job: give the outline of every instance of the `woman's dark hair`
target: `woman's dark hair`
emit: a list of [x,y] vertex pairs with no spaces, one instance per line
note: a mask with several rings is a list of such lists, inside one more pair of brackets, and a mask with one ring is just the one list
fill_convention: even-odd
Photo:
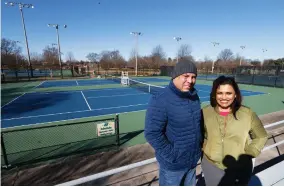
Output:
[[215,80],[214,80],[212,89],[210,95],[210,103],[212,107],[216,107],[217,105],[216,97],[217,89],[218,89],[220,85],[231,85],[233,88],[236,94],[236,97],[233,102],[231,106],[232,112],[236,120],[237,119],[236,114],[236,113],[241,106],[242,104],[242,98],[240,90],[238,86],[233,77],[220,76]]

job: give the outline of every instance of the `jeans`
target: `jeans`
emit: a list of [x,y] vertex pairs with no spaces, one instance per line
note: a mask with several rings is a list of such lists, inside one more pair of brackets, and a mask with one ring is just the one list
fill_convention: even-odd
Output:
[[162,186],[195,186],[196,184],[196,168],[190,169],[186,169],[175,171],[171,171],[160,167],[159,176],[159,185]]

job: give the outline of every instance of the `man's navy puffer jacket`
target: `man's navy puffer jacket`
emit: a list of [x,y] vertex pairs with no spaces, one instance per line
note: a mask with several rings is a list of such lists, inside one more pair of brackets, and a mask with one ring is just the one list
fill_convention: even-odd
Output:
[[191,169],[197,166],[197,163],[200,158],[201,154],[202,135],[201,134],[201,108],[199,98],[195,89],[190,92],[182,92],[175,87],[175,86],[172,80],[169,85],[162,91],[152,96],[150,100],[146,114],[145,129],[145,138],[155,150],[156,157],[159,163],[160,167],[170,170],[179,170],[187,168]]

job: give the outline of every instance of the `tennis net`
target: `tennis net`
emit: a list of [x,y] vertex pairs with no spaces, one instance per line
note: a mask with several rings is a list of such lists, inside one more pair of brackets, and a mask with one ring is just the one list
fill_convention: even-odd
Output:
[[111,80],[117,83],[121,83],[121,77],[109,75],[106,74],[105,77],[105,79],[110,80]]
[[147,93],[154,94],[155,94],[165,88],[161,86],[158,86],[145,83],[131,79],[129,79],[128,83],[129,87],[131,87]]

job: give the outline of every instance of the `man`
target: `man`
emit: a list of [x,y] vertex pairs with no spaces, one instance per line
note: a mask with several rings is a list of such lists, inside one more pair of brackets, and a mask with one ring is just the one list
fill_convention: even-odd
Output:
[[145,130],[145,137],[150,144],[155,150],[156,157],[159,164],[160,173],[159,174],[159,185],[166,186],[175,185],[173,186],[186,185],[196,185],[196,167],[201,155],[201,148],[202,140],[200,123],[201,119],[201,110],[199,98],[197,94],[197,90],[194,87],[197,75],[197,69],[193,62],[181,61],[176,64],[172,74],[172,79],[167,87],[162,91],[152,96],[150,100],[146,115]]

